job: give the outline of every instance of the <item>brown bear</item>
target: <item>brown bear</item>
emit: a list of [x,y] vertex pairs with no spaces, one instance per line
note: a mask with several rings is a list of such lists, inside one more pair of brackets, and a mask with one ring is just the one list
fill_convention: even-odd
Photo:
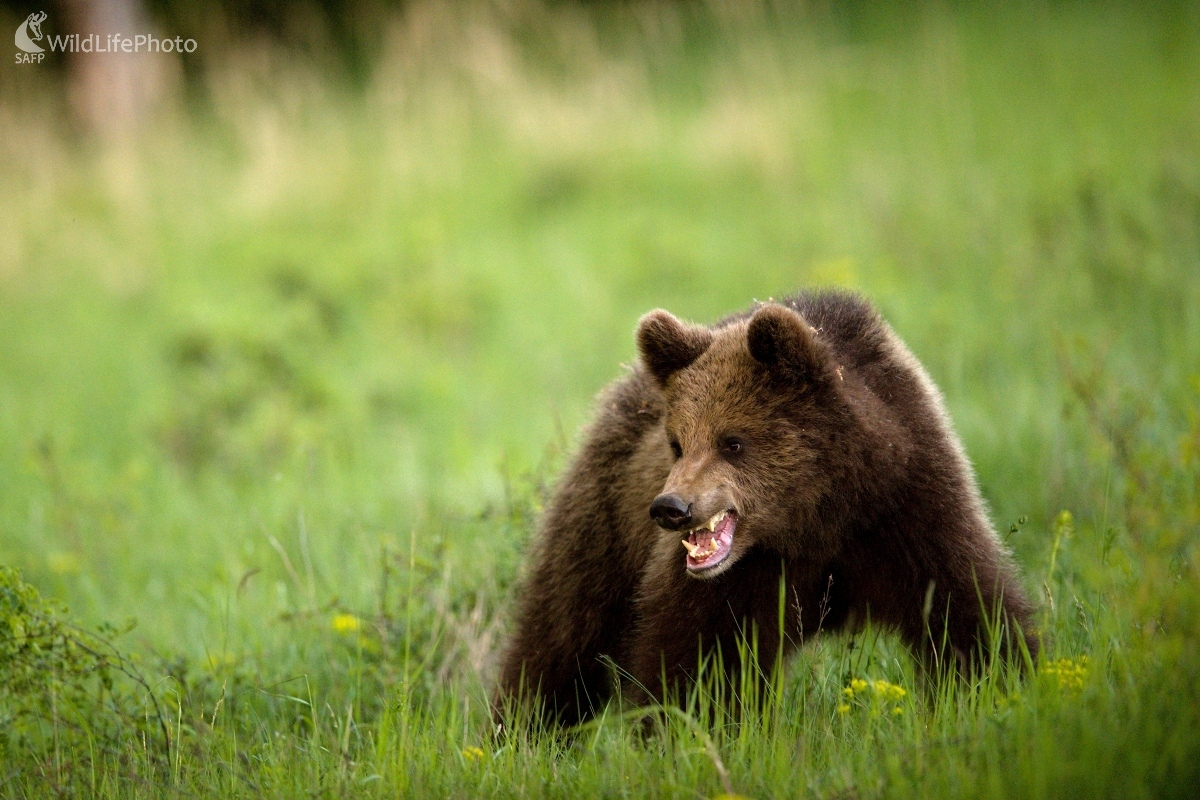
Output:
[[1012,654],[1017,636],[1035,654],[1030,605],[1021,590],[1012,559],[995,534],[964,451],[949,422],[941,395],[917,360],[867,301],[849,292],[817,292],[759,305],[707,327],[683,323],[662,309],[646,314],[636,329],[641,363],[601,394],[599,412],[545,514],[501,669],[495,702],[500,710],[518,699],[533,700],[551,720],[570,726],[594,712],[615,689],[610,661],[654,698],[694,676],[704,653],[736,653],[737,639],[756,629],[759,664],[771,664],[778,653],[781,585],[785,592],[783,641],[786,654],[814,631],[852,628],[868,620],[896,630],[925,663],[967,667],[994,646]]

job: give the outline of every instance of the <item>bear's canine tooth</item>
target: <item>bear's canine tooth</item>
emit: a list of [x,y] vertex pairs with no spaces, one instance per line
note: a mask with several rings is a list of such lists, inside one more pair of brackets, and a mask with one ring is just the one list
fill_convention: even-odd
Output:
[[690,556],[696,557],[696,553],[699,549],[699,547],[690,543],[686,538],[680,541],[687,551]]

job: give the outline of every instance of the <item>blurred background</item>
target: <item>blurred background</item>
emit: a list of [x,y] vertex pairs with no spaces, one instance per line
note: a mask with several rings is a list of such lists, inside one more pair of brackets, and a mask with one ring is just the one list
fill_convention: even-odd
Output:
[[[81,0],[0,5],[0,32],[44,11],[41,63],[25,63],[14,46],[0,72],[0,560],[89,622],[137,618],[132,644],[211,667],[271,662],[329,631],[331,615],[383,613],[391,566],[428,583],[427,605],[443,627],[441,678],[458,669],[487,680],[524,541],[598,390],[635,358],[632,332],[639,315],[656,306],[700,322],[808,286],[850,286],[873,300],[941,385],[995,516],[1036,588],[1050,563],[1081,581],[1123,552],[1125,576],[1170,580],[1198,530],[1200,434],[1200,10],[1190,3],[542,2],[511,0],[447,3]],[[116,33],[195,40],[194,53],[66,53],[46,45],[58,36]],[[1059,551],[1053,522],[1068,508],[1091,539],[1078,555]]]

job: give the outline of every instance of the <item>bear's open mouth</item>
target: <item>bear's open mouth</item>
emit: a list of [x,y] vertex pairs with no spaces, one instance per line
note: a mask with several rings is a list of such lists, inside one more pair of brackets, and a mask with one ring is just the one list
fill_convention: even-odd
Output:
[[702,572],[712,568],[723,562],[729,556],[737,521],[737,514],[733,509],[720,512],[709,519],[705,524],[690,531],[687,538],[681,541],[687,551],[686,562],[687,569],[694,572]]

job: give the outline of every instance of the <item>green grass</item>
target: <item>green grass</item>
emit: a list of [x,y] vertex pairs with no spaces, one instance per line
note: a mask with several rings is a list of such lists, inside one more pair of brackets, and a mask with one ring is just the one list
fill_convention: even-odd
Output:
[[[266,45],[212,62],[193,107],[169,106],[129,142],[84,140],[64,122],[63,90],[39,72],[7,72],[0,101],[0,559],[94,630],[105,621],[124,668],[147,679],[172,737],[168,756],[146,692],[115,669],[107,690],[58,627],[59,666],[25,673],[20,649],[3,650],[0,693],[0,792],[6,795],[671,796],[970,797],[1189,796],[1200,774],[1200,127],[1200,16],[1188,9],[1062,3],[803,12],[681,6],[416,9],[390,29],[372,78],[352,93]],[[1024,678],[996,664],[978,684],[926,682],[892,636],[818,637],[790,663],[760,714],[727,718],[695,695],[650,733],[618,707],[574,735],[490,737],[485,704],[525,544],[596,392],[634,357],[633,324],[653,306],[706,322],[760,299],[815,285],[851,286],[870,296],[940,384],[994,514],[1041,606],[1045,661]],[[895,706],[846,689],[853,679],[886,680],[907,690]],[[0,645],[15,646],[13,593],[0,620]],[[62,618],[25,598],[21,620]]]

